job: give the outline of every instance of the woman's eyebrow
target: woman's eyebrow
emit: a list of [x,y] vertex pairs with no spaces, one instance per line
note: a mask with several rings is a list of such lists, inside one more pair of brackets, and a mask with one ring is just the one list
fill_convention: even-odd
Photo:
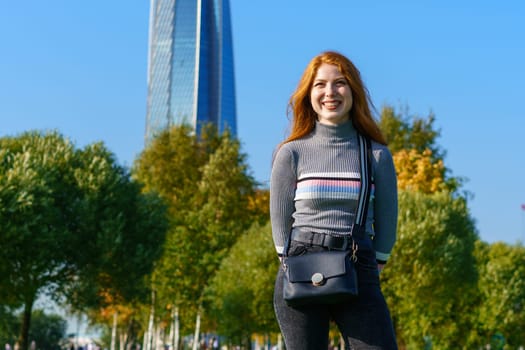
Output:
[[333,79],[323,78],[315,78],[314,81],[326,81],[331,80],[335,81],[340,80],[345,80],[347,79],[343,76],[339,76],[341,77],[337,77]]

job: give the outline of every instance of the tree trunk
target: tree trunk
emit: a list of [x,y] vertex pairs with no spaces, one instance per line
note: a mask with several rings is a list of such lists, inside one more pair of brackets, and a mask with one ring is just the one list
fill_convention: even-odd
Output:
[[116,344],[117,328],[117,324],[118,316],[117,312],[114,312],[113,317],[112,329],[111,336],[110,350],[116,350]]
[[123,332],[122,333],[124,334],[120,334],[119,337],[119,350],[126,350],[127,347],[126,347],[128,336],[128,334]]
[[144,350],[152,350],[152,342],[153,338],[154,326],[155,298],[155,293],[156,292],[152,291],[152,297],[150,313],[147,332],[146,331],[147,337],[145,337],[145,345]]
[[179,350],[180,334],[179,314],[179,310],[177,306],[172,309],[172,324],[170,329],[170,333],[169,340],[173,350]]
[[32,309],[34,302],[34,297],[26,299],[26,300],[22,317],[22,321],[21,330],[19,338],[20,350],[28,350],[28,336],[30,327],[31,319]]
[[133,331],[133,327],[134,321],[132,318],[128,323],[127,328],[125,335],[120,337],[120,349],[123,350],[131,350],[131,346],[136,342],[136,336]]
[[198,311],[197,314],[196,318],[196,322],[194,338],[192,350],[197,350],[199,345],[200,324],[201,319],[200,311]]
[[155,339],[155,350],[163,350],[164,340],[165,333],[163,327],[162,329],[160,324],[157,324],[156,326]]
[[251,350],[252,350],[252,346],[251,337],[250,335],[246,335],[245,338],[246,345],[246,349]]
[[143,345],[142,349],[145,350],[147,350],[147,340],[149,336],[148,333],[147,329],[144,333],[143,340]]
[[179,310],[177,306],[176,310],[175,325],[175,337],[174,342],[175,340],[175,350],[179,350],[181,340],[180,337],[180,327]]
[[174,323],[175,313],[175,309],[173,306],[171,309],[170,327],[169,330],[168,339],[168,343],[171,347],[171,349],[174,349]]

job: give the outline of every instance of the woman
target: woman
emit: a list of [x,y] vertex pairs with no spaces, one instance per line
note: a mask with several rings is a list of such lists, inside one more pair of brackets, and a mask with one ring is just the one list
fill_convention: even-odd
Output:
[[270,190],[270,210],[273,239],[278,254],[281,258],[287,245],[287,255],[299,255],[328,248],[309,243],[324,241],[318,235],[338,236],[350,234],[353,223],[357,200],[355,188],[359,188],[359,168],[358,133],[370,139],[372,144],[372,166],[373,182],[366,222],[366,236],[361,238],[353,237],[358,246],[356,267],[358,276],[359,296],[348,302],[332,305],[319,305],[313,304],[297,307],[289,307],[283,299],[283,270],[279,269],[274,292],[274,307],[287,350],[328,349],[330,319],[335,322],[345,341],[346,349],[397,349],[391,318],[379,285],[379,273],[388,259],[396,239],[397,211],[397,188],[395,171],[391,154],[386,146],[386,142],[371,114],[371,102],[358,70],[349,59],[339,53],[330,51],[322,53],[311,60],[303,74],[296,90],[290,98],[289,109],[293,115],[291,134],[279,147],[273,159]]

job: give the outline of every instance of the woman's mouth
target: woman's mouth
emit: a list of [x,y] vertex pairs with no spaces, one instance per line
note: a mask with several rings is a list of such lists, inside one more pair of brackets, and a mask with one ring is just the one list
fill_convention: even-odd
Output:
[[323,106],[327,109],[332,110],[336,109],[340,104],[340,102],[338,101],[325,101],[324,103],[323,101]]

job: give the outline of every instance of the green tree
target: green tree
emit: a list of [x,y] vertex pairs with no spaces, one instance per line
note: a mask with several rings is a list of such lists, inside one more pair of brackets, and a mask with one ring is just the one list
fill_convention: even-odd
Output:
[[73,170],[77,161],[73,144],[56,133],[44,135],[34,132],[29,132],[17,137],[0,138],[0,245],[3,249],[0,253],[1,279],[6,286],[7,298],[24,308],[20,344],[22,349],[26,349],[32,306],[38,294],[45,286],[52,290],[69,280],[75,270],[74,253],[74,236],[78,229],[78,209],[82,204],[80,193],[74,185],[75,179]]
[[[382,108],[379,125],[387,140],[389,148],[393,155],[399,180],[400,189],[416,190],[427,189],[427,193],[444,190],[456,192],[461,186],[465,179],[451,176],[451,170],[443,165],[446,153],[436,142],[441,132],[434,127],[435,116],[432,112],[425,118],[409,115],[408,108],[404,108],[403,113],[399,113],[391,106],[386,105]],[[429,187],[435,190],[428,191]]]
[[4,344],[8,343],[12,345],[16,341],[18,334],[19,323],[14,311],[5,305],[0,305],[0,344]]
[[475,259],[473,253],[477,236],[464,199],[453,197],[446,192],[431,194],[401,191],[399,198],[400,213],[398,223],[398,239],[387,267],[381,274],[384,292],[391,310],[400,344],[409,349],[422,349],[426,339],[432,339],[433,349],[470,349],[467,339],[472,327],[471,321],[466,315],[473,312],[469,301],[476,296],[477,276]]
[[153,278],[153,286],[159,301],[158,314],[167,314],[165,306],[180,307],[183,320],[188,321],[189,316],[193,317],[201,309],[203,293],[223,258],[237,239],[250,225],[254,214],[249,209],[249,201],[257,184],[249,173],[246,163],[246,156],[240,152],[240,143],[226,133],[221,135],[212,127],[205,127],[200,137],[196,136],[189,126],[177,126],[159,134],[139,156],[134,165],[133,172],[135,178],[144,183],[145,189],[157,192],[169,204],[170,228],[162,258],[158,261]]
[[32,321],[29,333],[29,338],[31,341],[35,341],[37,349],[42,350],[60,350],[60,341],[64,339],[66,332],[67,322],[60,315],[52,314],[47,314],[42,310],[34,310],[32,314]]
[[[66,320],[60,316],[55,314],[48,314],[41,310],[32,310],[31,324],[28,336],[29,340],[36,343],[37,349],[44,350],[60,350],[60,341],[64,339],[67,325]],[[4,313],[0,311],[0,344],[10,344],[12,349],[17,340],[22,318],[17,313],[11,312]]]
[[219,333],[228,337],[236,344],[240,344],[255,333],[262,334],[279,332],[274,315],[273,306],[273,295],[275,279],[279,265],[272,239],[270,222],[263,226],[257,223],[252,226],[246,234],[242,236],[232,248],[227,257],[223,260],[219,270],[213,278],[208,297],[209,302],[208,313],[216,320]]
[[87,250],[91,252],[83,263],[75,283],[70,285],[66,295],[73,311],[87,313],[92,320],[105,325],[111,330],[114,314],[118,316],[122,333],[128,335],[122,339],[133,341],[133,328],[135,312],[137,304],[146,301],[150,291],[149,278],[155,263],[161,254],[168,226],[167,207],[157,194],[150,192],[143,192],[142,186],[137,182],[132,180],[128,170],[116,164],[113,155],[100,145],[97,144],[80,151],[81,159],[92,160],[86,167],[92,169],[96,175],[80,182],[84,194],[90,199],[84,213],[96,223],[90,228],[94,233],[85,244]]
[[525,344],[525,335],[523,331],[525,327],[525,248],[521,245],[510,245],[500,242],[489,244],[479,241],[476,247],[477,264],[480,276],[478,286],[479,293],[480,291],[478,321],[479,336],[488,344],[492,337],[499,333],[505,337],[509,348],[514,349]]
[[379,123],[380,127],[386,138],[392,153],[395,153],[401,150],[415,149],[421,153],[427,149],[431,150],[435,160],[444,158],[445,153],[437,143],[437,139],[440,135],[440,131],[435,129],[434,125],[435,119],[434,113],[430,113],[425,119],[414,115],[410,115],[407,107],[402,108],[402,113],[397,112],[392,106],[386,105],[382,107]]
[[[149,210],[160,206],[143,205],[152,201],[143,197],[136,184],[132,183],[126,170],[115,163],[114,156],[100,143],[86,146],[83,150],[76,149],[72,142],[56,132],[26,132],[17,137],[0,138],[0,247],[0,277],[6,287],[0,296],[11,304],[23,307],[20,337],[20,349],[27,349],[32,307],[38,295],[44,291],[59,302],[61,296],[66,295],[75,308],[80,308],[86,302],[92,302],[101,290],[108,289],[122,293],[130,290],[130,285],[138,284],[139,277],[152,266],[150,253],[154,252],[162,242],[162,224],[151,220],[158,220],[161,216]],[[141,265],[132,265],[130,257],[142,256]],[[134,278],[133,283],[129,283],[129,278]],[[142,234],[151,229],[148,235]]]
[[116,301],[111,299],[119,298],[130,301],[148,295],[148,289],[143,277],[151,273],[155,260],[160,256],[168,225],[166,207],[159,197],[151,193],[142,193],[142,187],[136,182],[132,181],[129,172],[124,168],[116,164],[114,157],[102,144],[94,144],[78,152],[84,169],[90,169],[90,172],[77,172],[78,185],[86,201],[82,209],[83,221],[82,231],[88,233],[79,243],[84,251],[90,254],[78,254],[81,267],[76,276],[76,282],[68,295],[71,304],[79,310],[89,306],[101,307]]

